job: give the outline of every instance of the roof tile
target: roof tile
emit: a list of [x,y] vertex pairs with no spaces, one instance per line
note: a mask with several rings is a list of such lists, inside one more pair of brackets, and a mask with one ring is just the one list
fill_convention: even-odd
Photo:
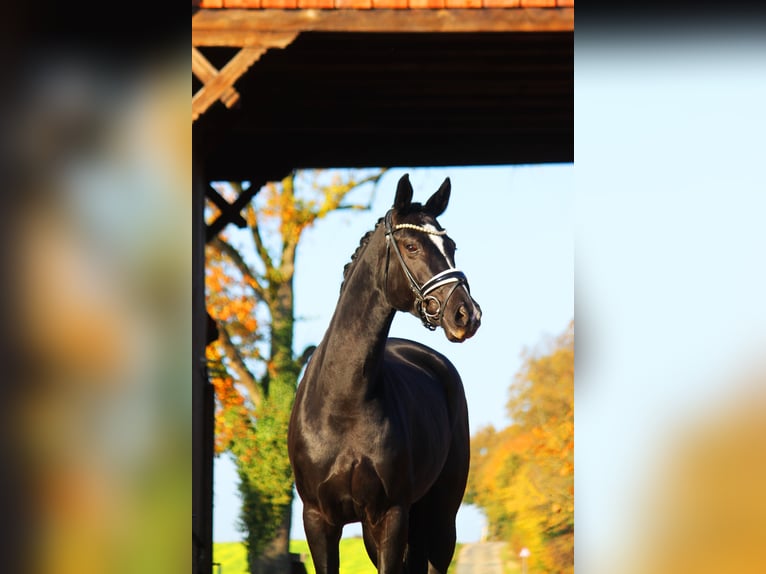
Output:
[[298,7],[297,0],[261,0],[261,8],[268,9],[268,8],[275,9],[285,9],[296,8]]
[[335,9],[368,9],[372,8],[372,0],[335,0]]
[[409,7],[409,0],[372,0],[373,8],[386,9],[404,9]]
[[446,8],[482,8],[482,0],[446,0],[445,5]]
[[412,9],[439,8],[445,8],[445,0],[409,0],[409,7]]
[[483,8],[518,8],[520,5],[520,0],[483,0]]
[[298,8],[307,9],[311,8],[318,9],[325,9],[334,8],[334,0],[298,0]]
[[510,8],[574,8],[574,0],[199,0],[199,8],[208,9],[233,8],[248,9],[348,9],[438,9],[444,8],[453,9]]

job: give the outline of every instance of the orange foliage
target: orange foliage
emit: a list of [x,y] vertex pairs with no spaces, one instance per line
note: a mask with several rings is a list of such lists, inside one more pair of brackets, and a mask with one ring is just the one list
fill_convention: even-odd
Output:
[[531,551],[530,566],[541,572],[573,572],[574,508],[574,417],[573,393],[574,373],[574,326],[572,322],[569,327],[546,354],[528,356],[521,371],[516,375],[510,390],[511,397],[507,405],[512,424],[499,432],[490,427],[479,431],[472,439],[471,471],[466,499],[482,508],[487,516],[492,537],[509,541],[516,552],[525,546]]
[[206,354],[211,375],[209,380],[213,386],[217,402],[215,417],[215,453],[220,454],[228,450],[235,441],[250,440],[253,434],[253,427],[249,409],[241,392],[236,388],[234,380],[225,370],[222,366],[220,344],[215,342],[206,349]]

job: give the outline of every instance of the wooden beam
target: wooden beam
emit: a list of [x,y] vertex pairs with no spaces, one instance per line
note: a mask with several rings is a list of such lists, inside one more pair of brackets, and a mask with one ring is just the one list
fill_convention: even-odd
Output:
[[194,121],[228,90],[255,61],[266,51],[267,47],[244,47],[228,62],[220,72],[193,96],[192,103],[192,120]]
[[240,213],[241,209],[236,209],[214,189],[211,185],[208,185],[206,189],[206,195],[219,209],[221,213],[219,217],[223,217],[228,222],[234,223],[237,227],[242,228],[247,227],[247,222]]
[[192,120],[194,121],[228,90],[232,88],[235,81],[266,51],[266,47],[244,47],[202,88],[192,98]]
[[265,181],[251,181],[250,187],[240,193],[234,202],[230,204],[229,209],[225,212],[222,211],[218,218],[206,227],[206,242],[210,242],[229,222],[236,222],[237,217],[241,218],[241,211],[260,190],[263,185],[267,182]]
[[237,9],[215,10],[199,10],[192,18],[192,44],[198,46],[247,46],[261,41],[264,35],[285,32],[321,31],[330,32],[389,32],[393,33],[416,32],[554,32],[574,30],[574,8],[510,8],[506,9],[441,9],[407,10],[385,9],[357,10],[277,10],[273,9],[253,10]]
[[[264,52],[271,48],[284,48],[294,40],[299,32],[292,31],[277,33],[249,33],[247,42],[236,44],[208,44],[212,45],[222,45],[243,46],[220,71],[216,70],[193,45],[192,52],[192,69],[205,84],[192,98],[192,118],[193,122],[211,106],[216,100],[220,99],[229,107],[238,100],[238,95],[232,86],[252,64],[256,62]],[[199,74],[206,75],[206,81]]]
[[[210,83],[219,72],[205,57],[199,50],[192,46],[192,71],[200,80],[204,84]],[[239,99],[239,95],[233,87],[229,87],[223,91],[220,99],[227,108],[231,108]]]

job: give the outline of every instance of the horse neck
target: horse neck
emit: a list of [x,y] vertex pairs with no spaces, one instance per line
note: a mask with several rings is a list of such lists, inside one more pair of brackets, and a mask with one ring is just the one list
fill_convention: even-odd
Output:
[[349,399],[362,399],[378,381],[382,366],[383,352],[395,311],[391,306],[386,296],[383,283],[385,260],[382,229],[378,229],[363,252],[359,255],[345,282],[329,327],[311,363],[311,375],[315,382],[315,388],[325,397],[332,396],[343,399],[338,404],[347,405]]

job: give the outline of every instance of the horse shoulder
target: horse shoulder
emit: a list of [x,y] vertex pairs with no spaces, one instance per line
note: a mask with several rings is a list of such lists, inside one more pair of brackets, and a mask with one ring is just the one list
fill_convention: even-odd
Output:
[[385,354],[385,364],[388,369],[396,368],[427,373],[432,378],[438,380],[449,394],[456,393],[464,398],[464,391],[461,378],[457,370],[447,357],[435,350],[418,342],[406,339],[389,338],[386,345]]
[[417,342],[405,339],[389,338],[386,345],[384,367],[389,379],[408,380],[406,387],[411,388],[413,381],[425,382],[427,388],[422,391],[427,394],[437,392],[444,401],[447,413],[452,425],[458,424],[464,426],[468,417],[465,393],[461,378],[456,368],[445,356],[431,348]]

